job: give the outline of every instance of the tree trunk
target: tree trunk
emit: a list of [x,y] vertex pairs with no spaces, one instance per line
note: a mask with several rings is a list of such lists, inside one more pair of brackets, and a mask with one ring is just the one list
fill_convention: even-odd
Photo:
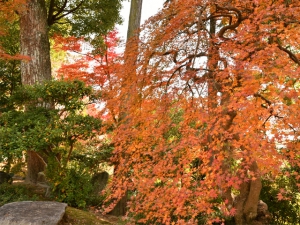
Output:
[[27,0],[27,10],[21,13],[20,18],[20,27],[21,49],[21,54],[31,58],[28,60],[22,60],[21,65],[21,72],[22,84],[31,85],[37,83],[41,83],[46,80],[51,80],[51,72],[50,51],[50,47],[48,35],[47,14],[46,8],[44,0]]
[[[30,58],[21,62],[21,77],[23,85],[32,85],[37,83],[41,83],[46,80],[51,80],[50,46],[48,34],[47,13],[44,0],[27,0],[27,9],[20,14],[20,28],[21,54]],[[36,183],[37,181],[37,173],[44,170],[45,165],[41,157],[31,149],[27,151],[27,174],[26,181]]]
[[[143,0],[131,0],[131,5],[129,19],[127,34],[127,40],[125,52],[125,66],[129,64],[135,65],[136,63],[138,52],[138,45],[139,35],[138,30],[140,27],[141,20],[142,4]],[[127,202],[127,190],[125,194],[119,201],[114,208],[110,213],[111,215],[118,216],[123,216],[126,214]],[[120,113],[120,121],[123,121],[125,123],[129,121],[123,120],[128,114],[129,107],[130,101],[131,96],[127,93],[122,103]],[[119,170],[119,166],[115,165],[115,171]],[[135,66],[133,72],[131,73],[135,74]],[[132,85],[127,82],[127,84],[125,80],[126,85]]]
[[42,171],[44,171],[46,163],[44,161],[40,155],[34,151],[28,150],[27,153],[27,167],[26,182],[31,183],[37,183],[38,177],[38,173]]
[[[257,179],[243,182],[240,187],[240,194],[233,200],[231,193],[231,188],[228,188],[222,191],[221,195],[222,199],[227,201],[230,208],[233,206],[236,210],[235,221],[237,225],[251,225],[258,221],[254,221],[257,217],[257,210],[259,202],[259,198],[262,186],[259,169],[255,161],[250,166],[249,170],[255,174]],[[231,100],[231,94],[227,91],[226,85],[231,85],[230,81],[226,83],[223,78],[216,77],[213,72],[218,67],[219,55],[218,48],[211,47],[208,55],[214,56],[208,58],[208,68],[212,71],[208,75],[208,88],[209,110],[212,110],[209,113],[212,119],[217,116],[213,114],[215,109],[220,105],[223,107],[222,116],[224,118],[228,118],[221,126],[223,131],[229,132],[237,113],[235,110],[231,110],[228,106],[228,104]],[[210,33],[213,38],[216,34],[216,21],[213,17],[210,21]],[[225,139],[223,148],[224,152],[228,153],[227,157],[231,159],[232,151],[229,141],[227,146]],[[230,165],[225,160],[221,166],[221,170],[225,173],[230,170]],[[240,137],[237,134],[233,138],[239,141]],[[208,139],[211,143],[213,138],[209,135]],[[221,97],[218,97],[218,92],[222,92]],[[212,39],[211,46],[215,46]],[[240,79],[239,75],[236,79]],[[213,156],[211,160],[213,164]],[[211,129],[214,129],[213,125]]]
[[141,19],[142,5],[143,0],[131,0],[131,6],[130,11],[128,28],[127,33],[127,40],[134,36],[135,32],[140,28]]
[[250,171],[256,174],[256,178],[255,180],[251,180],[248,182],[243,182],[240,188],[240,192],[239,196],[236,197],[234,207],[236,208],[235,221],[237,225],[249,225],[253,224],[255,218],[256,219],[257,215],[259,200],[259,198],[262,186],[261,180],[259,176],[259,170],[255,161],[250,167]]
[[127,191],[125,194],[118,202],[111,212],[109,212],[109,215],[118,216],[122,216],[126,215],[127,201]]

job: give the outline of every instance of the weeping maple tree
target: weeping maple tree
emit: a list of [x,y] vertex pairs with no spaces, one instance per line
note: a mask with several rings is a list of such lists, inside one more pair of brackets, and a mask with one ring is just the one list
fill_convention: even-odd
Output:
[[[122,84],[118,93],[113,100],[126,101],[126,119],[116,128],[113,139],[115,146],[113,160],[121,169],[115,171],[112,187],[115,197],[121,197],[128,189],[131,194],[130,213],[142,224],[207,224],[218,223],[234,217],[235,224],[269,224],[267,214],[259,212],[260,195],[263,179],[271,181],[282,175],[284,167],[300,167],[299,136],[299,57],[299,1],[267,0],[262,1],[218,0],[214,1],[186,0],[184,5],[178,1],[168,1],[160,12],[149,20],[142,28],[139,45],[133,45],[127,50],[125,64],[118,73]],[[299,185],[300,175],[295,171],[294,176]],[[277,197],[282,198],[286,192],[283,188]]]

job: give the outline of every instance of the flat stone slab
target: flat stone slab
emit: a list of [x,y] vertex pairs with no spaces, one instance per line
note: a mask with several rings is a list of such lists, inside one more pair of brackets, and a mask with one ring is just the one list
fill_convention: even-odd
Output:
[[15,202],[6,204],[0,207],[0,225],[56,225],[60,222],[64,215],[67,204],[63,203],[47,201],[23,201],[21,202]]

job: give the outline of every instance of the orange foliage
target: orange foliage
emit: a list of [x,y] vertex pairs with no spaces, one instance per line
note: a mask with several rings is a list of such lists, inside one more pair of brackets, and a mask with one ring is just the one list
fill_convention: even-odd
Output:
[[[113,186],[116,197],[128,190],[132,192],[130,210],[136,215],[141,215],[140,223],[147,221],[153,224],[196,224],[197,216],[208,216],[207,224],[220,220],[220,214],[216,215],[216,209],[220,209],[224,215],[231,215],[236,213],[225,193],[229,190],[239,190],[245,184],[265,178],[272,179],[281,173],[281,167],[287,162],[293,166],[299,165],[300,154],[298,141],[300,124],[299,83],[300,62],[298,57],[300,38],[299,19],[300,21],[300,1],[219,0],[215,1],[186,0],[184,4],[179,1],[172,1],[160,12],[146,23],[142,29],[138,57],[129,55],[137,53],[136,49],[128,49],[124,65],[117,73],[121,82],[119,93],[114,99],[107,99],[115,104],[116,100],[126,109],[124,122],[118,126],[114,134],[115,150],[113,160],[116,166]],[[216,22],[215,33],[212,26],[214,19]]]
[[[131,194],[130,211],[135,215],[139,215],[139,222],[148,222],[152,224],[197,224],[197,219],[202,216],[207,218],[206,223],[220,222],[224,217],[239,214],[239,209],[234,207],[230,192],[237,189],[242,193],[244,185],[259,182],[261,178],[272,179],[281,174],[281,168],[286,165],[300,166],[299,136],[300,126],[299,82],[300,62],[298,57],[300,38],[300,5],[300,1],[262,0],[219,0],[213,1],[187,0],[183,3],[175,0],[165,4],[165,8],[152,18],[142,27],[139,45],[128,45],[123,61],[113,60],[116,56],[108,44],[108,51],[102,56],[87,55],[71,65],[64,65],[61,71],[65,78],[79,78],[101,89],[107,118],[116,128],[112,137],[115,147],[112,160],[115,165],[114,179],[111,185],[113,198],[119,198],[129,190]],[[283,199],[282,193],[278,193],[278,198]],[[89,62],[94,62],[91,68]]]
[[[10,22],[17,20],[17,14],[15,13],[22,13],[22,11],[26,9],[26,3],[25,5],[26,0],[10,0],[6,1],[1,1],[0,4],[0,10],[1,14],[0,19],[0,36],[4,36],[7,35],[7,31],[9,26],[10,26]],[[17,55],[13,56],[6,53],[2,48],[0,42],[0,58],[2,59],[11,60],[28,59],[26,56],[26,58],[21,56],[22,55]]]

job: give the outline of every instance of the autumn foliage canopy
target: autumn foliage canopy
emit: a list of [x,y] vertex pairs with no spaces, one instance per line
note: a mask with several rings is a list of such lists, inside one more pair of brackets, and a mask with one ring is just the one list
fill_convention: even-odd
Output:
[[[256,216],[257,204],[262,186],[262,179],[271,181],[282,174],[283,168],[299,168],[292,174],[299,184],[300,175],[299,146],[299,71],[300,61],[298,57],[300,38],[299,22],[300,18],[300,2],[283,0],[269,1],[232,0],[202,1],[188,0],[183,4],[179,1],[169,1],[161,11],[143,26],[139,44],[127,49],[124,65],[118,73],[122,82],[120,89],[113,100],[119,99],[120,123],[113,136],[115,148],[113,159],[116,165],[114,184],[116,196],[124,194],[126,190],[131,192],[130,209],[142,223],[147,221],[151,224],[194,224],[202,215],[207,219],[206,223],[217,222],[227,217],[234,216],[237,224],[250,224]],[[289,191],[283,191],[277,196],[281,197]]]
[[[282,175],[294,177],[300,189],[300,172],[299,131],[300,123],[299,84],[300,2],[291,0],[217,0],[213,1],[197,0],[187,0],[183,3],[175,0],[166,2],[164,8],[157,14],[149,19],[141,29],[139,42],[128,40],[125,55],[118,59],[114,51],[108,51],[116,40],[115,33],[110,33],[107,37],[108,48],[103,54],[80,56],[75,63],[62,66],[58,73],[63,75],[65,79],[81,79],[100,88],[105,109],[101,112],[108,117],[107,122],[116,128],[110,137],[115,147],[112,160],[115,166],[114,178],[111,185],[113,198],[117,199],[126,193],[130,196],[129,211],[140,223],[157,224],[198,224],[201,218],[205,218],[205,223],[221,222],[227,218],[234,217],[237,224],[250,224],[257,216],[257,205],[262,187],[262,180],[272,181]],[[279,199],[287,198],[288,188],[277,194]],[[79,51],[78,46],[73,44],[68,50]],[[284,168],[294,168],[291,173],[284,172]],[[79,40],[69,40],[65,43],[78,43]]]
[[[1,13],[0,20],[0,36],[5,36],[9,34],[9,29],[12,25],[13,27],[13,22],[17,20],[16,12],[21,13],[26,9],[25,4],[25,0],[17,0],[13,1],[1,1],[0,4],[0,9]],[[7,52],[5,50],[3,47],[1,41],[0,44],[0,58],[6,60],[12,60],[16,59],[17,60],[23,59],[27,59],[29,58],[19,55],[20,54],[15,55],[11,55]]]

